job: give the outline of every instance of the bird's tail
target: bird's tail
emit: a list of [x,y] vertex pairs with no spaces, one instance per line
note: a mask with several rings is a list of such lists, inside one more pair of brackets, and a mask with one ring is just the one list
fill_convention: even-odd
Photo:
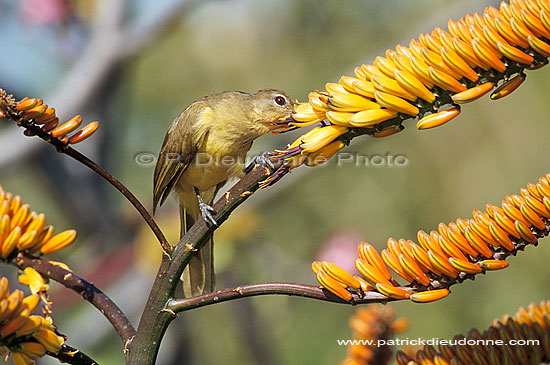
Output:
[[[200,295],[215,290],[215,280],[213,252],[213,237],[211,236],[203,247],[192,255],[189,263],[184,270],[181,279],[183,282],[184,296],[186,298]],[[189,230],[196,221],[181,206],[180,211],[181,227],[180,238]]]

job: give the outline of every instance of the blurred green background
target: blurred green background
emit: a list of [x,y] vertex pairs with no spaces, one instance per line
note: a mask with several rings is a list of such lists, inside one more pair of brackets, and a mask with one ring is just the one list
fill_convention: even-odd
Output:
[[[320,168],[301,167],[273,187],[253,195],[215,236],[218,288],[265,281],[316,283],[310,265],[313,259],[329,259],[344,266],[354,263],[356,245],[362,240],[383,248],[388,237],[415,239],[417,230],[434,230],[439,222],[470,216],[472,209],[483,209],[487,202],[499,204],[503,198],[548,172],[545,145],[550,134],[548,93],[550,89],[550,68],[528,72],[527,81],[512,95],[495,103],[487,97],[465,106],[460,116],[441,128],[418,132],[410,120],[402,133],[384,139],[358,138],[344,151],[369,156],[406,156],[405,166],[359,166],[334,160]],[[102,132],[77,148],[102,164],[150,207],[154,163],[145,163],[138,157],[157,153],[170,122],[190,103],[201,96],[225,90],[255,91],[262,88],[280,88],[304,102],[310,92],[353,72],[353,68],[424,32],[497,2],[493,1],[365,0],[330,1],[308,0],[229,0],[196,2],[180,11],[167,28],[113,65],[74,112],[88,120],[99,119]],[[47,145],[23,137],[13,124],[0,120],[0,184],[7,190],[18,194],[37,211],[45,213],[58,230],[75,227],[81,236],[73,246],[56,256],[111,295],[137,325],[158,261],[159,246],[131,207],[114,189]],[[351,338],[347,323],[356,308],[296,298],[272,296],[240,300],[184,313],[168,330],[158,359],[161,364],[191,363],[196,364],[336,364],[345,357],[346,348],[337,346],[336,340]],[[94,20],[103,1],[0,0],[0,32],[4,35],[0,61],[0,86],[19,97],[40,97],[63,113],[61,107],[95,78],[85,67],[65,100],[56,93],[86,52],[94,35]],[[398,315],[410,318],[410,329],[400,337],[449,338],[472,327],[485,328],[495,318],[535,301],[550,298],[547,238],[508,260],[511,267],[453,287],[451,296],[432,304],[395,303]],[[89,305],[54,283],[54,319],[71,343],[102,363],[122,363],[122,344],[105,319]],[[139,0],[128,3],[123,21],[128,30],[144,29],[176,1]],[[169,237],[175,241],[178,230],[176,203],[173,199],[160,210],[157,218]],[[283,147],[297,137],[296,133],[266,136],[255,142],[252,154]],[[15,278],[14,268],[2,266],[2,274]]]

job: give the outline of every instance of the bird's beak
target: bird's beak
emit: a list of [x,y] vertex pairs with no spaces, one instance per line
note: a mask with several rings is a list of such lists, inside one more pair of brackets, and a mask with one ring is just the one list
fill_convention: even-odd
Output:
[[293,120],[291,116],[288,117],[284,117],[280,118],[275,122],[271,123],[275,126],[274,129],[277,129],[272,133],[277,134],[284,133],[298,128],[289,124],[296,121]]
[[283,117],[279,118],[277,122],[274,123],[277,125],[284,125],[289,124],[289,123],[294,121],[291,116],[287,117]]

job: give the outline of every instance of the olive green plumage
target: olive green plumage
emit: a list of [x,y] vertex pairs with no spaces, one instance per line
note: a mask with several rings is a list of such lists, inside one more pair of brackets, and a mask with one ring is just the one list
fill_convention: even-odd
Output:
[[[153,211],[164,202],[172,191],[176,192],[180,207],[181,237],[201,215],[195,189],[199,192],[204,203],[210,205],[219,189],[229,178],[242,175],[246,155],[252,144],[253,140],[277,128],[277,121],[288,118],[294,109],[292,100],[282,91],[271,89],[265,89],[252,94],[230,91],[204,97],[192,103],[174,120],[167,133],[160,151],[154,174],[153,185]],[[214,289],[213,244],[211,239],[201,250],[194,255],[183,273],[184,291],[186,297],[199,295]]]

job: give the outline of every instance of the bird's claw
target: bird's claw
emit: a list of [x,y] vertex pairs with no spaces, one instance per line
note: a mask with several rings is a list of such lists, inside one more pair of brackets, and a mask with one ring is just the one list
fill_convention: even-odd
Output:
[[212,207],[205,203],[201,201],[200,203],[199,201],[199,209],[200,209],[203,220],[208,224],[210,223],[218,228],[218,224],[212,215],[217,213],[216,212]]
[[266,151],[261,154],[257,156],[254,157],[252,162],[247,166],[245,167],[244,172],[246,174],[252,171],[256,165],[258,165],[266,167],[273,171],[276,169],[276,164],[274,164],[271,160],[272,156],[273,157],[277,155],[272,152]]
[[195,190],[201,215],[206,224],[211,224],[217,227],[219,226],[215,219],[214,220],[213,214],[217,214],[213,207],[205,203],[204,202],[201,197],[199,193],[197,188],[195,188]]

